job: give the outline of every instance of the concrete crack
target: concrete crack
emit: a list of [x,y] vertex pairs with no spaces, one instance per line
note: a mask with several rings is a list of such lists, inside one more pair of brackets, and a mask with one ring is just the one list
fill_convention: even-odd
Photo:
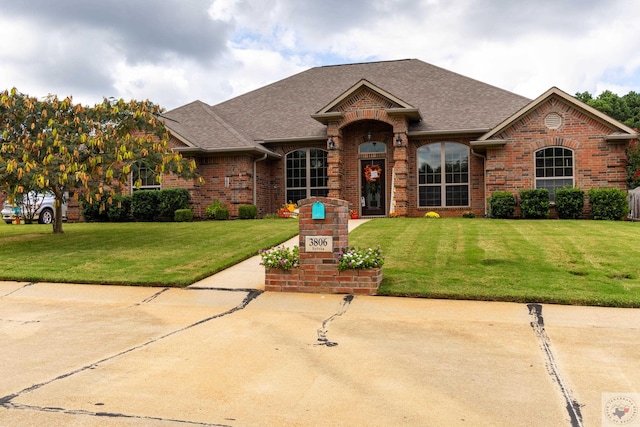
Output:
[[318,339],[317,337],[318,343],[315,345],[323,345],[329,347],[333,347],[339,344],[331,341],[327,338],[328,328],[331,322],[337,317],[341,316],[345,313],[353,299],[354,299],[354,295],[351,294],[344,297],[342,304],[339,310],[334,314],[328,318],[323,321],[322,327],[317,330]]
[[[143,343],[97,361],[61,375],[50,380],[35,384],[16,393],[5,396],[0,396],[0,407],[4,407],[8,409],[15,408],[19,406],[11,401],[23,395],[36,390],[60,380],[64,379],[91,369],[94,369],[101,364],[137,350],[141,349],[164,339],[202,324],[231,314],[243,309],[252,301],[265,291],[259,290],[251,290],[241,302],[236,306],[222,313],[216,314],[191,324],[158,337],[150,339]],[[60,411],[68,411],[61,408],[56,409]],[[51,408],[44,408],[50,410]]]
[[527,304],[529,313],[534,319],[529,323],[539,340],[547,359],[547,369],[551,377],[558,385],[565,401],[567,410],[570,418],[572,427],[583,427],[582,416],[580,408],[581,406],[573,396],[571,392],[564,382],[561,375],[558,367],[555,361],[554,355],[550,345],[550,338],[546,332],[541,304]]

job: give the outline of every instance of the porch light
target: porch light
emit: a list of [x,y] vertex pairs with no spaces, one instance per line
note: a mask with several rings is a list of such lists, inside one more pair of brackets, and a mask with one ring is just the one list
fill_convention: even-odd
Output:
[[396,144],[399,148],[400,147],[403,145],[403,141],[399,133],[398,135],[397,133]]
[[328,141],[328,146],[329,150],[335,150],[336,146],[335,147],[335,143],[333,139],[333,135],[332,137],[331,135]]

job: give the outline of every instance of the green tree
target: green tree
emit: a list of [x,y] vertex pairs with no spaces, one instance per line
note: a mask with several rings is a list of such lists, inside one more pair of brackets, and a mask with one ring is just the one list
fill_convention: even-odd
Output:
[[632,91],[622,97],[608,90],[594,98],[589,92],[576,93],[575,97],[581,101],[619,121],[632,128],[640,128],[640,95]]
[[32,190],[53,193],[56,197],[53,233],[62,233],[62,205],[66,193],[81,197],[88,202],[100,201],[104,210],[114,195],[121,193],[129,181],[132,164],[139,160],[156,172],[156,178],[159,182],[162,174],[175,173],[183,177],[197,177],[194,160],[189,161],[176,152],[172,151],[168,143],[168,131],[159,117],[162,111],[160,107],[148,101],[129,101],[104,99],[102,103],[91,107],[73,104],[71,96],[61,100],[52,95],[40,100],[21,93],[14,89],[0,93],[0,187],[14,197]]

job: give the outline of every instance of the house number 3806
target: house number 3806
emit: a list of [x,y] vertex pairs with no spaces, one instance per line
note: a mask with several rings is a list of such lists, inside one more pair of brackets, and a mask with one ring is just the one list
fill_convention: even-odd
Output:
[[307,252],[332,252],[333,248],[333,238],[329,236],[306,236],[305,241],[305,247]]

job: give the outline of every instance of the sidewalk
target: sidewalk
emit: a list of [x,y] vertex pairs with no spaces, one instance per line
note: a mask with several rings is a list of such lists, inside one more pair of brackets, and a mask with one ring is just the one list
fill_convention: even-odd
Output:
[[[244,261],[195,283],[188,287],[199,289],[205,288],[212,289],[253,289],[264,290],[264,268],[261,264],[261,257],[257,255]],[[356,220],[349,220],[348,228],[349,232],[370,219],[358,219]],[[295,236],[282,244],[281,246],[290,247],[299,245],[299,236]]]

